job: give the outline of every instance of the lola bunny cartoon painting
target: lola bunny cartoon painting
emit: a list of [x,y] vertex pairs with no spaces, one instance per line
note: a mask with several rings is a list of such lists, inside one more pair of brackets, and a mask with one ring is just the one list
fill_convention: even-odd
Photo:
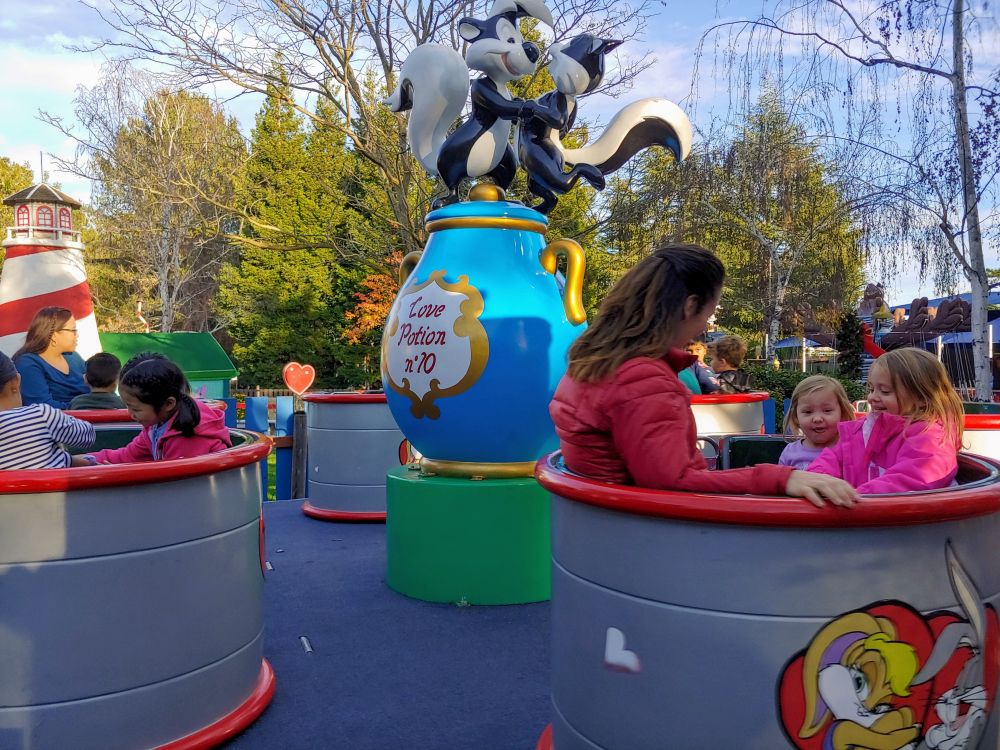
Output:
[[901,601],[878,602],[828,621],[782,671],[778,694],[779,712],[786,735],[794,746],[803,750],[971,750],[978,749],[993,705],[1000,666],[997,612],[984,604],[973,582],[949,543],[944,550],[949,580],[961,610],[922,614]]

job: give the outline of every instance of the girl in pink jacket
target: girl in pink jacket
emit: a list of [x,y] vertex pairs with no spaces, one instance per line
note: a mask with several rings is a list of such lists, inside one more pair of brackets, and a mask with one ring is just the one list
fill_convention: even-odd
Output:
[[933,355],[922,349],[908,347],[884,353],[872,366],[868,380],[870,413],[865,420],[839,423],[839,442],[824,451],[809,467],[809,471],[827,474],[845,479],[862,494],[879,494],[936,489],[951,486],[957,473],[957,454],[962,441],[963,408],[943,366]]
[[140,356],[130,361],[122,370],[119,392],[133,420],[143,426],[139,435],[123,448],[100,450],[88,456],[95,463],[112,464],[166,460],[199,456],[229,448],[231,443],[222,412],[207,405],[196,401],[189,395],[185,376],[176,364],[161,356],[144,358]]

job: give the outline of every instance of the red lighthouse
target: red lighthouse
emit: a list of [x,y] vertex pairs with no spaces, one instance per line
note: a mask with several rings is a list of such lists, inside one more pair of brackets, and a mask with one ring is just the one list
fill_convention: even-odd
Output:
[[23,343],[30,321],[38,310],[47,306],[67,307],[76,319],[79,332],[78,352],[85,358],[101,350],[92,300],[85,269],[80,232],[73,228],[72,210],[82,206],[75,199],[44,183],[39,183],[6,198],[2,202],[14,208],[14,225],[6,229],[6,237],[2,242],[5,258],[0,278],[0,350],[10,355]]

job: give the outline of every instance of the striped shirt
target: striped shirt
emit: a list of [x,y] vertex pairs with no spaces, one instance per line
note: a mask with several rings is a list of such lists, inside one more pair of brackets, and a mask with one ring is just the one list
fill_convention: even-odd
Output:
[[0,411],[0,469],[29,469],[64,468],[70,465],[71,457],[61,444],[79,448],[89,448],[97,437],[93,425],[65,414],[61,411],[46,404],[33,404],[28,406]]

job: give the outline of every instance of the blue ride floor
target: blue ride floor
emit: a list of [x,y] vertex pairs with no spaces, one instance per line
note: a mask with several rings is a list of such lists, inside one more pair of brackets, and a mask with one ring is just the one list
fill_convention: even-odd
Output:
[[[274,570],[267,572],[265,588],[265,655],[275,670],[277,686],[274,698],[264,715],[224,747],[241,750],[531,750],[550,717],[550,610],[548,604],[484,607],[431,604],[402,596],[385,585],[385,527],[381,524],[343,524],[313,520],[300,512],[301,501],[265,502],[266,555]],[[305,635],[313,650],[307,653],[300,639]]]

